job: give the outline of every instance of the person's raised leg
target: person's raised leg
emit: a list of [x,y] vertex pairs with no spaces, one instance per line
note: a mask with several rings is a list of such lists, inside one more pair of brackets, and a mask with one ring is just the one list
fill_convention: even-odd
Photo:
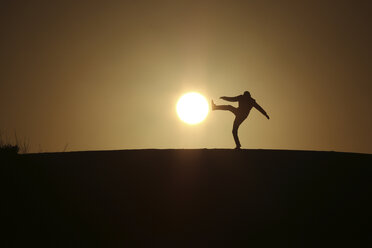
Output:
[[211,103],[212,109],[213,110],[225,110],[230,111],[235,114],[236,110],[236,108],[230,105],[218,105],[214,104],[213,99],[212,101],[212,105]]

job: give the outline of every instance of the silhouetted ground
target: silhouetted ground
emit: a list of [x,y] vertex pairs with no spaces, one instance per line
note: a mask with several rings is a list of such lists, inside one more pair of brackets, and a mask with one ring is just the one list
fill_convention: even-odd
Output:
[[122,151],[79,152],[21,155],[1,159],[2,199],[1,203],[2,247],[28,247],[32,246],[59,247],[211,247],[219,246],[236,247],[290,246],[295,247],[336,247],[340,245],[352,247],[372,245],[371,218],[372,205],[370,200],[372,191],[372,155],[346,153],[266,150],[128,150]]

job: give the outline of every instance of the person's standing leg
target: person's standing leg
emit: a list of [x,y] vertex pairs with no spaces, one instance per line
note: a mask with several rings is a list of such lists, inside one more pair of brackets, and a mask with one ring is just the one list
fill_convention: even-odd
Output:
[[234,139],[234,140],[236,144],[236,149],[240,149],[241,145],[238,136],[238,129],[241,124],[247,117],[248,116],[236,115],[233,125],[233,129],[232,132]]

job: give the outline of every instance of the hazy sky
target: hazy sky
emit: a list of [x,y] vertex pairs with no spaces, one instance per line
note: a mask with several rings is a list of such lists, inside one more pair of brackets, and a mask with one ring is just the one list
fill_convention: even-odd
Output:
[[0,8],[1,41],[0,106],[0,130],[11,135],[15,129],[20,137],[30,137],[32,152],[62,151],[68,143],[68,150],[84,150],[150,148],[234,148],[232,133],[233,114],[213,111],[201,125],[190,126],[180,121],[175,110],[177,99],[187,91],[197,91],[221,104],[220,95],[235,96],[248,89],[270,116],[270,121],[254,109],[238,131],[243,148],[328,150],[372,153],[372,123],[371,16],[371,3],[354,1],[193,1],[160,1],[2,1]]

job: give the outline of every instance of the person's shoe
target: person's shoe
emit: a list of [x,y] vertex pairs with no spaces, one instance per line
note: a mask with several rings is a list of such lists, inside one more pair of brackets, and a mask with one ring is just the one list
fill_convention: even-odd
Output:
[[241,150],[241,146],[236,146],[235,150]]
[[213,101],[212,99],[211,102],[211,106],[212,110],[215,110],[216,105]]

